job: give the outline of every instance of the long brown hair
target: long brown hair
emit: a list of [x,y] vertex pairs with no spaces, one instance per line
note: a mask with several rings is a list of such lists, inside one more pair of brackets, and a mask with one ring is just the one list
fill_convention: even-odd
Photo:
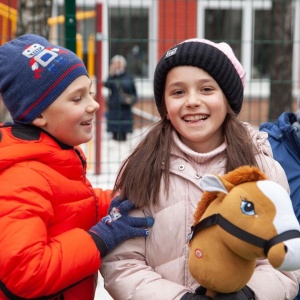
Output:
[[[151,129],[130,155],[123,163],[121,168],[117,176],[113,191],[113,195],[120,191],[120,197],[130,199],[134,202],[137,207],[141,207],[146,205],[159,203],[159,191],[162,178],[165,182],[165,186],[169,187],[170,170],[169,172],[170,160],[170,152],[172,141],[172,131],[174,128],[166,116],[166,110],[163,106],[161,113],[162,117],[160,121],[153,125]],[[227,147],[226,151],[227,161],[225,172],[229,172],[238,167],[244,165],[248,165],[257,166],[255,155],[257,150],[253,143],[248,131],[236,117],[234,113],[229,109],[229,113],[227,114],[223,124],[223,132]]]

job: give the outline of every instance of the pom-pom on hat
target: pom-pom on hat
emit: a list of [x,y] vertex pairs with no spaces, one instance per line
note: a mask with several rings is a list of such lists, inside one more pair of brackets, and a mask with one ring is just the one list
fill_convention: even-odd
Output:
[[59,97],[64,90],[78,77],[84,75],[88,76],[86,68],[84,64],[77,55],[69,50],[59,46],[50,44],[46,39],[40,36],[32,34],[27,34],[6,43],[0,47],[0,93],[5,104],[15,122],[24,123],[30,123]]
[[156,105],[159,112],[161,115],[161,105],[164,92],[166,77],[169,71],[173,68],[179,66],[194,66],[202,69],[209,73],[219,85],[226,97],[230,106],[236,115],[238,115],[241,109],[243,100],[243,92],[245,84],[245,72],[242,66],[234,54],[230,46],[226,43],[217,43],[204,39],[188,39],[173,47],[165,53],[158,63],[155,70],[154,77],[154,93]]

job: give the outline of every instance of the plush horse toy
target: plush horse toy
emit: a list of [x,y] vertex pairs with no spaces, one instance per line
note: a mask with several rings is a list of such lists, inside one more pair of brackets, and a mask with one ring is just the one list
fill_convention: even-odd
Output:
[[189,261],[189,268],[190,272],[200,285],[211,291],[222,293],[236,292],[245,286],[253,274],[256,264],[256,260],[260,258],[267,258],[275,269],[288,271],[300,269],[300,227],[293,210],[290,198],[285,189],[277,183],[267,180],[266,176],[257,167],[243,166],[222,176],[208,175],[203,176],[200,185],[205,192],[199,202],[194,216],[195,220],[193,225],[189,243],[190,248]]

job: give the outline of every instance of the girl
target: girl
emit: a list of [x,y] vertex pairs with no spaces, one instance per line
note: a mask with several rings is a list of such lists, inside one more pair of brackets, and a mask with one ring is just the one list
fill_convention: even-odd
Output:
[[[107,256],[101,269],[107,289],[114,299],[211,299],[207,296],[193,293],[198,285],[188,272],[188,250],[187,239],[196,206],[203,192],[199,186],[199,179],[206,173],[223,174],[243,165],[257,165],[272,180],[279,182],[288,190],[288,185],[284,171],[276,161],[268,154],[270,149],[266,134],[257,132],[248,124],[238,121],[237,116],[242,108],[245,71],[226,42],[217,44],[207,40],[191,39],[176,45],[165,54],[158,63],[154,76],[154,90],[155,100],[161,119],[152,129],[123,164],[116,181],[114,191],[120,191],[122,198],[129,197],[141,208],[143,213],[154,217],[155,221],[150,237],[146,240],[127,241],[120,247]],[[272,268],[266,260],[259,260],[253,276],[245,288],[238,292],[225,295],[218,294],[214,299],[241,299],[274,300],[293,299],[297,292],[298,286],[296,273],[282,273]]]

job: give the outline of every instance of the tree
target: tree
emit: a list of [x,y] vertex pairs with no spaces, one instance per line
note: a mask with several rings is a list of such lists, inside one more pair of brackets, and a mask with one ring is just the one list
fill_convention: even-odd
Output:
[[34,33],[42,36],[48,39],[49,37],[49,28],[47,25],[47,21],[49,17],[51,17],[53,0],[18,0],[18,19],[17,24],[16,37],[28,33]]
[[283,111],[292,111],[292,60],[293,48],[292,25],[292,8],[293,10],[292,0],[274,0],[272,9],[273,35],[271,39],[273,45],[271,53],[272,57],[271,62],[271,88],[269,106],[269,120],[272,121],[276,120]]

